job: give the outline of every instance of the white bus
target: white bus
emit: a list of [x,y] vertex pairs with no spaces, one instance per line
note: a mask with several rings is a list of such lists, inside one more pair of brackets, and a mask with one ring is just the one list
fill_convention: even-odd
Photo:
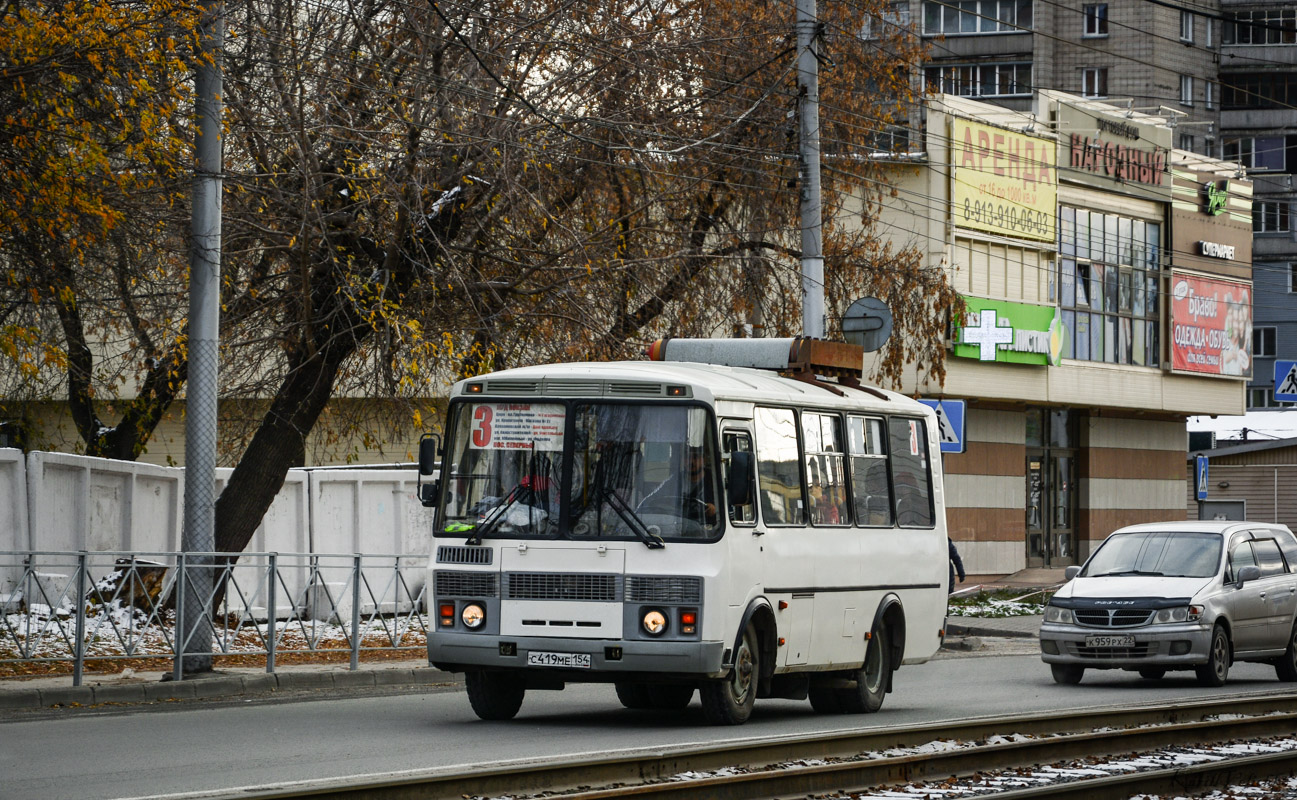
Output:
[[941,644],[947,599],[948,550],[936,420],[930,408],[904,396],[859,385],[863,352],[854,346],[811,339],[674,340],[655,343],[651,361],[546,365],[506,370],[459,382],[451,392],[444,449],[431,433],[420,445],[420,472],[428,476],[440,455],[440,477],[419,489],[424,505],[436,506],[436,546],[430,569],[429,662],[440,669],[464,673],[471,706],[481,719],[510,719],[519,711],[527,689],[561,689],[569,682],[612,682],[623,706],[639,709],[683,709],[699,691],[705,717],[715,725],[746,722],[757,697],[805,699],[821,714],[878,711],[900,665],[927,661]]

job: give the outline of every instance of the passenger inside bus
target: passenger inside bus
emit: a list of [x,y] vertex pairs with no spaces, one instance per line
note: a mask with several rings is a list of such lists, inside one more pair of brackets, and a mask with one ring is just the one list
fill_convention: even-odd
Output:
[[688,518],[708,524],[715,524],[717,507],[715,502],[714,483],[707,474],[705,450],[701,447],[691,447],[686,450],[683,470],[674,470],[655,487],[646,492],[637,509],[645,512],[668,503],[674,506],[681,503],[683,514]]

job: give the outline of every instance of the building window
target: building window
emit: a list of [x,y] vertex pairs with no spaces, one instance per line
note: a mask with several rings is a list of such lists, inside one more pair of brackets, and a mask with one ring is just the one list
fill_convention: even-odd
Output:
[[1217,150],[1217,140],[1213,137],[1205,137],[1204,144],[1204,154],[1210,157],[1219,157]]
[[944,2],[933,0],[925,0],[923,7],[923,34],[928,35],[950,35],[992,33],[1029,33],[1032,28],[1032,0],[951,0]]
[[1082,96],[1100,98],[1108,96],[1108,68],[1084,68],[1083,74]]
[[910,8],[908,0],[889,0],[886,5],[886,9],[879,15],[866,14],[861,33],[861,38],[868,40],[882,38],[896,35],[899,31],[908,27],[910,23]]
[[1296,406],[1297,403],[1276,401],[1273,394],[1273,387],[1250,386],[1248,390],[1247,409],[1258,409]]
[[1297,105],[1297,71],[1263,72],[1234,73],[1221,76],[1221,104],[1223,109],[1270,108],[1290,109]]
[[1091,37],[1108,36],[1108,3],[1100,4],[1087,4],[1083,6],[1084,18],[1084,37]]
[[1224,160],[1237,162],[1249,170],[1285,171],[1286,165],[1286,142],[1284,136],[1269,136],[1265,137],[1229,137],[1224,140],[1223,148]]
[[1204,20],[1204,47],[1211,50],[1214,46],[1214,20],[1210,17],[1206,17]]
[[1285,201],[1258,201],[1253,204],[1253,233],[1285,233],[1290,232],[1290,204]]
[[1180,40],[1186,42],[1192,42],[1194,39],[1194,19],[1195,15],[1190,11],[1181,10],[1180,15]]
[[1180,75],[1180,96],[1179,101],[1182,106],[1193,106],[1193,77],[1186,75]]
[[956,65],[925,68],[925,78],[928,86],[939,92],[968,97],[998,97],[1031,95],[1031,63],[1012,63],[1007,64]]
[[1153,222],[1067,206],[1060,208],[1059,224],[1058,295],[1063,325],[1066,330],[1063,356],[1072,359],[1156,367],[1160,361],[1160,305],[1159,300],[1160,224]]
[[1204,87],[1204,105],[1207,110],[1213,110],[1215,107],[1215,103],[1214,90],[1215,84],[1207,80]]
[[1195,140],[1193,134],[1180,134],[1178,138],[1178,145],[1179,149],[1187,151],[1194,151]]
[[1253,327],[1253,357],[1273,358],[1275,356],[1277,331],[1276,326]]
[[1229,13],[1223,27],[1223,43],[1229,45],[1260,45],[1297,44],[1297,9],[1289,7]]
[[1289,265],[1290,282],[1289,293],[1297,293],[1297,261]]

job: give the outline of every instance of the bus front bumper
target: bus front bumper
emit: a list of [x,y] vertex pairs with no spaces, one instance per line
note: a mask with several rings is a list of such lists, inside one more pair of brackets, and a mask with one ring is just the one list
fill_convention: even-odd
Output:
[[461,672],[466,669],[483,668],[559,671],[571,681],[600,680],[603,676],[642,673],[719,677],[725,674],[722,664],[724,643],[719,641],[694,641],[593,640],[544,637],[506,637],[453,633],[434,633],[428,637],[429,664],[446,671]]

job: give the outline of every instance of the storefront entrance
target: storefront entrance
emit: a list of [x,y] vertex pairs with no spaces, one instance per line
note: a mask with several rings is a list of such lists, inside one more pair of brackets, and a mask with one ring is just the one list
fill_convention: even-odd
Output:
[[1077,563],[1075,549],[1076,484],[1075,415],[1070,410],[1028,409],[1026,439],[1026,559],[1028,567],[1063,567]]

